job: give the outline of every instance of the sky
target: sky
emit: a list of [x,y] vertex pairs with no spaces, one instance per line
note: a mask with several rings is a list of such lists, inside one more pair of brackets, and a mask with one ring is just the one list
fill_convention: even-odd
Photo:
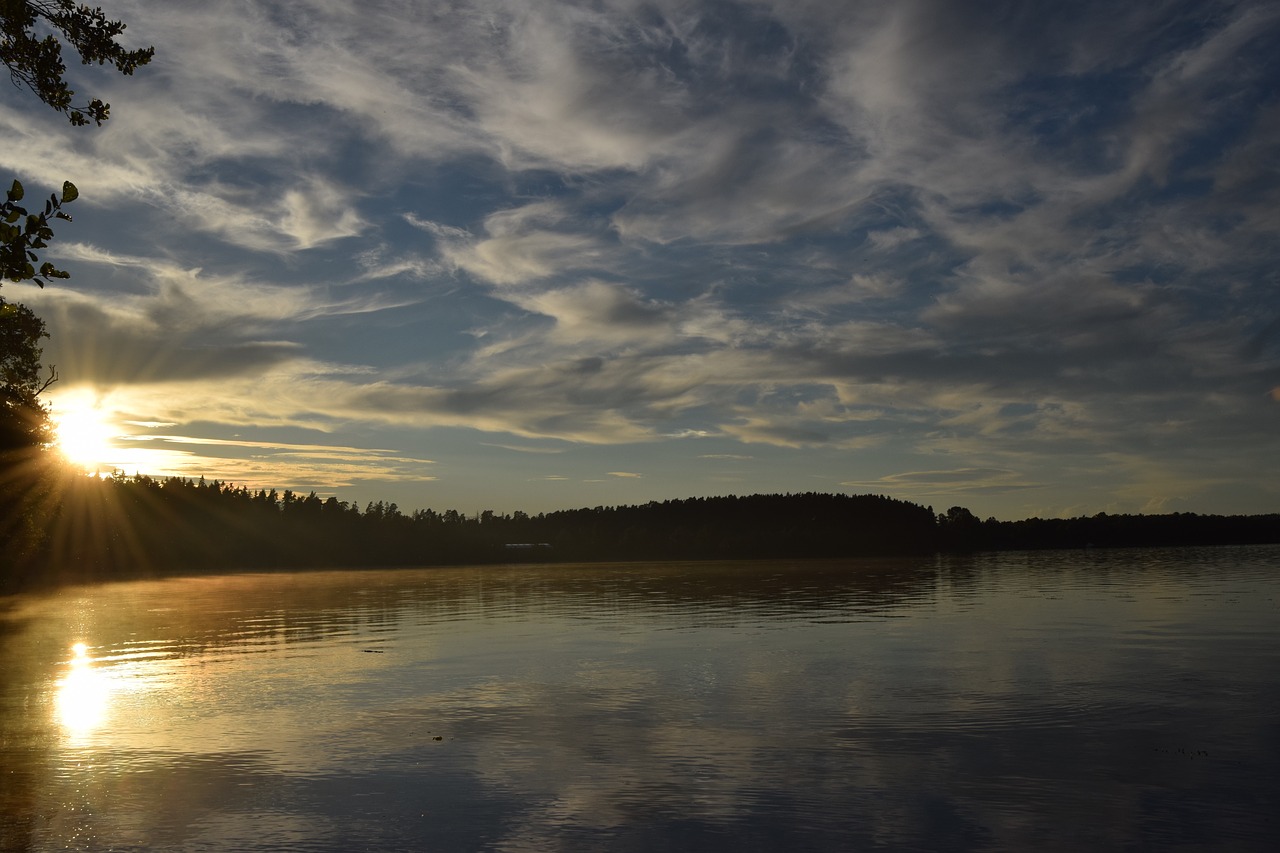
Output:
[[72,180],[81,191],[46,254],[73,276],[44,288],[6,282],[3,297],[30,305],[49,324],[44,356],[61,378],[45,395],[96,469],[195,477],[415,508],[536,512],[709,495],[797,492],[869,493],[1005,519],[1133,512],[1280,512],[1280,8],[1275,2],[725,2],[598,0],[103,2],[107,14],[127,22],[126,47],[156,46],[155,60],[131,77],[68,60],[73,89],[112,104],[103,127],[74,128],[24,90],[0,86],[0,174],[18,176],[32,197]]

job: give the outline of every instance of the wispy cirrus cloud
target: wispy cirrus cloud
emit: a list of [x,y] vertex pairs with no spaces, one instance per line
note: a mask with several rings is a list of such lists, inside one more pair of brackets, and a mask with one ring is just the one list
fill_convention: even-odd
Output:
[[252,489],[275,488],[286,482],[295,490],[316,490],[331,493],[369,479],[387,482],[425,483],[438,479],[432,472],[433,460],[410,458],[397,451],[325,445],[207,439],[188,436],[157,434],[135,434],[119,441],[120,458],[106,460],[107,464],[129,473],[145,473],[158,464],[181,476],[200,477],[215,469],[219,479]]
[[929,496],[943,496],[955,494],[994,493],[1004,493],[1032,489],[1044,488],[1045,484],[1026,481],[1020,473],[1011,469],[989,468],[960,468],[947,470],[907,472],[892,474],[867,482],[847,482],[840,484],[847,487],[899,493],[905,491],[914,495]]

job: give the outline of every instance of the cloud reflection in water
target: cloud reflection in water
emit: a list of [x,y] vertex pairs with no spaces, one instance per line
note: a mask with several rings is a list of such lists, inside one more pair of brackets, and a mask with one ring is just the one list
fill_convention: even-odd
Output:
[[59,684],[46,759],[35,761],[0,743],[0,765],[27,760],[30,796],[0,816],[26,828],[26,849],[74,847],[85,838],[132,849],[543,849],[1072,850],[1090,846],[1165,849],[1188,837],[1219,840],[1237,850],[1270,850],[1274,843],[1263,804],[1280,788],[1273,750],[1276,567],[1280,551],[1273,549],[1007,555],[944,560],[505,568],[192,578],[95,587],[78,609],[55,597],[31,603],[0,643],[0,659],[21,661],[84,630],[95,649],[33,671],[28,683]]

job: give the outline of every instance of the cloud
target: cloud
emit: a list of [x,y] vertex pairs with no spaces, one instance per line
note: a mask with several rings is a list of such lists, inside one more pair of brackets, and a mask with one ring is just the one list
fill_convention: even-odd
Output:
[[1231,446],[1268,459],[1275,452],[1273,392],[1280,380],[1271,333],[1280,185],[1272,175],[1280,113],[1272,97],[1279,14],[1264,3],[1069,4],[1020,15],[1000,6],[920,0],[850,4],[469,2],[405,13],[401,4],[299,0],[288,5],[249,3],[232,17],[196,4],[120,5],[130,40],[158,45],[157,61],[130,79],[73,67],[76,85],[114,103],[109,125],[79,134],[12,92],[0,93],[0,161],[31,186],[79,183],[82,197],[49,252],[74,272],[70,287],[4,289],[38,309],[54,334],[45,353],[66,379],[127,390],[135,421],[303,427],[331,432],[394,430],[426,448],[441,431],[468,430],[536,465],[535,440],[567,440],[566,459],[599,445],[630,445],[647,466],[671,452],[671,439],[698,436],[733,458],[735,442],[796,459],[796,470],[828,476],[833,455],[856,460],[843,478],[880,489],[945,488],[891,472],[971,471],[955,495],[1014,495],[1022,485],[1098,477],[1073,467],[1081,457],[1115,452],[1129,472],[1158,459],[1170,478],[1135,474],[1116,488],[1131,502],[1145,482],[1171,498],[1218,488],[1210,459],[1257,486],[1257,462],[1232,463]]
[[[441,244],[444,259],[485,281],[500,285],[515,285],[601,264],[606,257],[603,245],[595,235],[573,232],[576,224],[568,211],[555,202],[543,201],[516,208],[495,212],[484,221],[485,238],[476,240],[463,231],[413,219],[412,223],[434,235]],[[554,230],[559,225],[566,230]]]
[[518,453],[539,454],[548,454],[553,455],[565,453],[565,449],[559,448],[528,446],[523,446],[504,444],[499,444],[484,442],[483,445],[507,450]]
[[286,190],[280,201],[281,216],[280,231],[292,238],[297,248],[310,248],[328,241],[357,235],[369,226],[353,208],[352,192],[313,178],[306,187]]
[[474,107],[478,128],[500,142],[503,161],[511,169],[548,165],[572,171],[644,167],[679,125],[684,98],[678,81],[658,58],[671,36],[633,16],[618,16],[615,9],[589,10],[548,4],[529,4],[505,9],[492,20],[503,49],[472,55],[459,75],[462,92]]
[[1002,494],[1045,488],[1045,484],[1026,481],[1020,473],[1011,469],[989,468],[957,468],[959,469],[907,472],[887,475],[872,481],[852,481],[840,483],[845,487],[925,497],[955,495]]
[[280,285],[233,273],[210,273],[197,268],[185,268],[165,259],[113,254],[90,244],[70,243],[60,246],[59,258],[94,266],[127,282],[120,290],[50,288],[42,291],[28,285],[12,285],[12,294],[38,308],[53,335],[45,357],[57,364],[67,381],[113,383],[178,381],[252,373],[305,357],[303,345],[281,337],[295,332],[299,323],[378,312],[417,303],[418,296],[400,297],[377,291],[335,295],[330,288],[307,285]]
[[[433,461],[414,457],[392,449],[364,448],[332,444],[211,438],[159,432],[175,425],[170,423],[148,423],[123,419],[116,422],[122,427],[139,427],[145,432],[123,432],[114,439],[112,450],[99,462],[103,468],[133,473],[217,479],[252,488],[280,488],[336,490],[370,478],[390,482],[425,482],[437,479],[430,471]],[[109,412],[129,403],[128,395],[109,395],[98,400],[97,406]]]
[[401,217],[411,225],[436,237],[445,240],[470,240],[473,235],[467,230],[423,219],[411,213],[405,213]]

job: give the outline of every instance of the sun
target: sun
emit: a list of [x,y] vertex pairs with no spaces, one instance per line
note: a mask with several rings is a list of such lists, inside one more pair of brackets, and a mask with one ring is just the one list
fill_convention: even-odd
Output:
[[56,416],[57,445],[64,457],[72,464],[91,469],[107,464],[117,451],[114,442],[120,431],[109,422],[101,411],[91,404],[81,404],[68,409]]

